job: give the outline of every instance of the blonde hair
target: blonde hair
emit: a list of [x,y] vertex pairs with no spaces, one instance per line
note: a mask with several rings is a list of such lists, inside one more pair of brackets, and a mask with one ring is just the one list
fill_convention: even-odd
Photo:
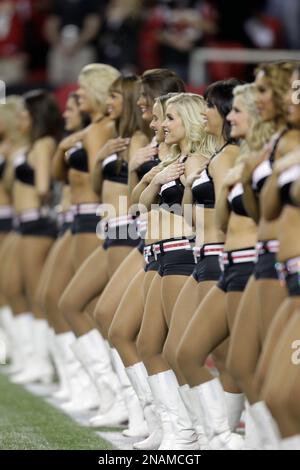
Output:
[[21,96],[15,95],[11,95],[7,97],[7,98],[5,103],[0,106],[0,119],[4,122],[5,128],[5,136],[13,143],[17,141],[21,136],[18,128],[19,122],[17,118],[19,113],[23,106],[23,100]]
[[[187,154],[200,154],[209,159],[216,150],[216,139],[205,131],[205,125],[204,114],[206,107],[206,103],[203,97],[199,95],[191,93],[177,93],[176,96],[171,97],[166,103],[166,108],[170,105],[174,105],[178,114],[182,121],[185,129],[187,142],[188,146],[187,150]],[[166,166],[177,160],[181,154],[181,152],[178,144],[174,144],[170,150],[170,157],[161,165]]]
[[80,73],[79,78],[79,84],[86,88],[91,98],[94,105],[100,110],[105,113],[106,111],[106,102],[108,95],[108,91],[112,84],[120,75],[119,71],[110,65],[93,63],[95,64],[89,64],[84,67]]
[[235,98],[237,97],[241,98],[246,107],[246,111],[249,117],[249,129],[246,138],[242,141],[240,156],[241,156],[250,151],[257,151],[263,148],[264,144],[269,141],[275,130],[275,121],[265,122],[261,120],[256,104],[257,91],[256,86],[253,82],[252,84],[248,84],[240,85],[234,88],[233,94]]

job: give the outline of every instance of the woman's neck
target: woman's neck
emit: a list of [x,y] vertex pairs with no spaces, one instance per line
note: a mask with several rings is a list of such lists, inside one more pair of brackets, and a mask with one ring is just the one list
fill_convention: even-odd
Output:
[[95,123],[101,120],[104,116],[105,115],[101,112],[97,111],[90,113],[91,122],[94,123]]

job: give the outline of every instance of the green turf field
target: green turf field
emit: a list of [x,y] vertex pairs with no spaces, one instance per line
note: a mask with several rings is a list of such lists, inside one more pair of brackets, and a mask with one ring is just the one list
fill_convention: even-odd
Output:
[[0,450],[108,450],[113,448],[109,444],[96,435],[93,430],[80,426],[67,416],[46,403],[43,399],[35,396],[26,391],[22,387],[11,384],[6,376],[0,374]]

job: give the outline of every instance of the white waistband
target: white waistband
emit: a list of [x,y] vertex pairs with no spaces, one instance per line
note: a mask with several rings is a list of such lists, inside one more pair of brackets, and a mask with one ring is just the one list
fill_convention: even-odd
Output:
[[157,255],[161,253],[161,245],[164,253],[173,251],[182,250],[192,249],[192,246],[189,240],[183,239],[185,240],[177,240],[165,242],[162,242],[162,244],[153,244],[153,249],[154,255]]
[[74,215],[90,214],[94,214],[96,215],[98,210],[100,206],[98,203],[81,203],[83,204],[73,205],[71,206],[71,210]]
[[123,215],[125,216],[120,216],[115,218],[111,218],[107,220],[107,226],[110,228],[112,228],[130,224],[131,223],[135,220],[132,215]]
[[300,257],[294,257],[296,258],[289,259],[285,264],[287,271],[292,274],[300,272]]
[[10,217],[12,217],[14,213],[12,207],[10,206],[0,206],[0,219],[12,218]]
[[42,208],[38,209],[30,209],[26,210],[19,214],[17,216],[20,222],[28,222],[37,220],[43,217],[45,217],[49,215],[49,208]]
[[262,242],[257,242],[256,246],[256,250],[258,254],[263,254],[264,252],[263,248],[266,246],[268,251],[269,252],[274,253],[278,253],[279,249],[279,241],[277,240],[268,240],[270,241]]
[[256,250],[254,249],[250,249],[248,250],[239,250],[231,252],[228,254],[227,252],[223,252],[222,257],[222,261],[225,265],[230,263],[230,257],[234,264],[252,262],[256,259]]

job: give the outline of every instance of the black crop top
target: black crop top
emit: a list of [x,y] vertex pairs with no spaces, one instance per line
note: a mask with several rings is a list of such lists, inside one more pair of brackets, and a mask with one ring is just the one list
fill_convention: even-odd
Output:
[[226,142],[222,147],[213,154],[205,169],[201,173],[199,177],[193,182],[192,189],[193,199],[196,204],[205,206],[204,208],[215,208],[215,193],[213,181],[210,175],[208,166],[211,161],[230,143]]
[[72,168],[78,171],[84,172],[88,172],[89,171],[88,166],[88,156],[86,151],[82,144],[82,142],[77,142],[76,144],[65,153],[66,160],[70,168]]
[[254,191],[259,195],[268,177],[272,174],[272,170],[275,158],[276,151],[279,143],[284,134],[289,130],[285,128],[274,141],[269,158],[260,163],[254,170],[252,176],[252,187]]
[[2,179],[5,169],[6,165],[6,161],[4,157],[1,154],[0,156],[0,179]]
[[243,185],[240,183],[238,183],[233,186],[227,197],[229,205],[231,209],[236,215],[249,217],[247,212],[246,212],[243,200],[243,196],[244,192],[243,189]]
[[[161,189],[159,194],[160,198],[160,206],[171,212],[175,212],[172,210],[172,206],[181,206],[185,188],[179,177],[178,179],[167,183],[161,186]],[[186,161],[187,157],[186,156],[180,161],[183,163]],[[181,209],[180,212],[181,214]]]
[[104,179],[110,181],[127,185],[128,183],[128,163],[124,160],[119,159],[117,154],[113,154],[103,160],[102,165],[102,174]]
[[144,163],[137,169],[137,174],[140,181],[143,177],[145,175],[153,168],[159,164],[161,162],[158,156],[156,155],[155,155],[152,160],[148,161]]
[[281,201],[282,199],[283,204],[287,204],[290,205],[295,206],[295,204],[292,200],[290,194],[291,187],[293,183],[299,179],[300,179],[300,165],[298,164],[297,164],[292,166],[280,174],[278,178],[278,186],[280,189]]
[[35,182],[35,172],[31,165],[27,162],[26,155],[25,153],[19,153],[15,156],[14,161],[15,175],[16,179],[24,184],[31,185],[29,186],[34,186]]

